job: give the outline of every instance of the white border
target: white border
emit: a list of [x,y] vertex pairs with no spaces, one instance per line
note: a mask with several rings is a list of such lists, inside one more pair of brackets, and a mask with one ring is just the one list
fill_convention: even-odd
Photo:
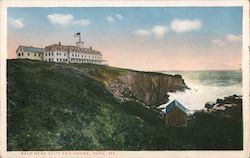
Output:
[[2,2],[7,6],[5,7],[82,7],[86,6],[91,7],[97,6],[98,7],[110,7],[108,6],[115,7],[138,7],[136,6],[149,7],[166,6],[173,7],[194,6],[198,7],[201,6],[241,6],[245,5],[248,1],[240,0],[202,0],[178,0],[180,1],[174,0],[122,0],[70,0],[19,0],[6,0]]
[[[0,53],[0,80],[0,103],[1,101],[0,112],[0,157],[28,157],[32,158],[35,156],[21,155],[21,152],[7,152],[6,141],[7,141],[6,136],[7,135],[6,128],[6,102],[7,104],[6,95],[6,71],[7,45],[7,8],[10,7],[140,7],[157,7],[161,6],[176,7],[180,7],[191,6],[195,7],[224,6],[243,6],[243,27],[242,32],[243,34],[242,51],[243,86],[243,103],[244,137],[244,151],[126,151],[116,151],[112,152],[108,151],[103,152],[93,151],[73,152],[73,154],[67,155],[62,155],[62,152],[55,151],[33,152],[37,157],[45,158],[46,157],[68,157],[96,157],[94,158],[103,157],[131,157],[129,158],[138,157],[149,158],[154,157],[165,158],[169,157],[172,158],[174,157],[179,158],[183,157],[188,158],[202,158],[200,157],[209,158],[213,157],[220,158],[226,157],[229,158],[238,158],[236,157],[245,158],[250,157],[248,148],[250,148],[249,127],[250,110],[249,105],[249,49],[248,51],[249,41],[249,4],[247,0],[223,0],[213,1],[205,0],[201,1],[199,0],[187,1],[189,0],[172,1],[156,0],[158,1],[147,0],[113,1],[104,0],[84,1],[79,0],[69,1],[55,0],[51,1],[45,0],[38,0],[34,1],[28,0],[8,0],[0,2],[1,11],[0,14],[1,17],[0,22],[0,31],[1,38]],[[46,156],[42,155],[46,153]]]

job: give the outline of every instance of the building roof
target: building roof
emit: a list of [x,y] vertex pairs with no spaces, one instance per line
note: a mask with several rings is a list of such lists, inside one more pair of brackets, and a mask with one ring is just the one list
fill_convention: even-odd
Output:
[[81,48],[77,46],[65,45],[58,44],[54,44],[52,45],[46,46],[45,48],[45,52],[52,51],[59,51],[72,52],[85,53],[89,54],[102,55],[101,52],[93,49],[91,48],[93,47],[89,48]]
[[187,109],[180,103],[176,100],[174,100],[167,106],[166,107],[166,113],[171,112],[176,106],[178,108],[185,113],[187,113]]
[[24,52],[38,53],[43,53],[44,52],[44,48],[41,48],[29,46],[22,46],[20,45],[18,49],[17,48],[17,52],[20,48],[22,48]]

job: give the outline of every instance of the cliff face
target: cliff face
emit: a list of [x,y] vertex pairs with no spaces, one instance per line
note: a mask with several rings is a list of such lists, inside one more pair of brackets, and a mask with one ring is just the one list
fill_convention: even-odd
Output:
[[174,76],[170,75],[166,75],[158,73],[142,72],[126,71],[128,72],[122,73],[115,78],[109,81],[106,87],[108,88],[115,98],[119,99],[121,101],[135,101],[147,106],[155,107],[168,101],[168,97],[167,93],[170,92],[174,92],[178,90],[183,90],[187,87],[184,82],[184,81],[181,76],[177,75]]

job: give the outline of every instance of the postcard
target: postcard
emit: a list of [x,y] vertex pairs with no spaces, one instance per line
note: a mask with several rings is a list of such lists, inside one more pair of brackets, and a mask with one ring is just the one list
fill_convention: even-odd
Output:
[[38,158],[57,157],[149,157],[234,157],[245,158],[249,157],[249,111],[249,2],[244,1],[88,1],[1,1],[1,133],[1,157]]

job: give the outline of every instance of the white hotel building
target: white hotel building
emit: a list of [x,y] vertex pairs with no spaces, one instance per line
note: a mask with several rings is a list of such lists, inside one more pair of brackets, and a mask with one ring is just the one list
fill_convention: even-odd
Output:
[[88,48],[83,48],[83,42],[77,42],[77,46],[63,45],[59,42],[59,44],[55,44],[48,46],[45,47],[44,56],[44,61],[60,62],[63,63],[88,63],[101,64],[102,62],[102,55],[100,51],[95,51],[97,50],[92,49],[92,47]]
[[41,48],[30,47],[24,46],[19,46],[19,47],[16,52],[17,54],[17,58],[27,59],[36,60],[42,60],[50,62],[65,63],[84,63],[103,64],[107,64],[107,61],[103,61],[101,52],[96,50],[92,49],[92,47],[88,48],[83,48],[84,42],[81,42],[80,32],[75,34],[75,36],[79,37],[79,41],[77,43],[76,41],[76,46],[66,45],[62,45],[59,41],[59,44],[55,44],[51,45],[45,47],[45,49]]

